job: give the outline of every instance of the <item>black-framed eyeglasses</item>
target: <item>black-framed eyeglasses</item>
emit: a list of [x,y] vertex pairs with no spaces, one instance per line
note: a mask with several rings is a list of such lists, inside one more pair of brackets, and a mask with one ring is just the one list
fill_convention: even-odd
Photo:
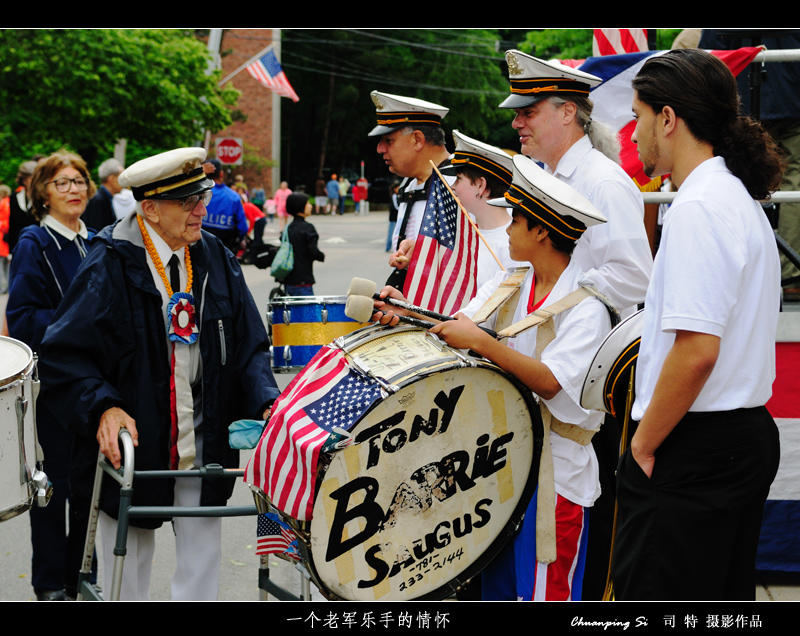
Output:
[[78,191],[87,191],[89,183],[85,178],[81,177],[71,179],[63,177],[49,182],[47,184],[53,183],[58,192],[68,192],[71,187],[71,183],[75,185]]
[[211,190],[208,190],[203,193],[192,195],[184,199],[177,200],[181,203],[183,211],[190,211],[194,210],[198,203],[202,201],[204,205],[208,205],[211,199],[213,194]]

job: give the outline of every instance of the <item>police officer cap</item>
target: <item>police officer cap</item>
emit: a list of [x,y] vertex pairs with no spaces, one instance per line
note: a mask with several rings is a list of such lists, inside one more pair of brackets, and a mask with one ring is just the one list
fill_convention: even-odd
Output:
[[513,167],[512,156],[503,150],[464,135],[455,129],[452,134],[456,144],[454,155],[451,163],[457,167],[461,165],[468,165],[494,176],[507,185],[511,185],[513,173]]
[[502,198],[492,199],[488,203],[500,207],[512,207],[542,223],[545,227],[574,241],[578,240],[588,227],[606,222],[605,217],[592,203],[567,184],[561,181],[541,168],[531,159],[523,155],[516,155],[512,158],[513,166],[513,177],[511,186]]
[[437,104],[414,98],[394,95],[373,90],[370,94],[376,107],[377,119],[377,125],[367,136],[381,136],[408,125],[428,125],[441,126],[441,121],[449,111],[449,109]]
[[206,151],[202,148],[192,147],[172,150],[136,162],[121,173],[118,179],[120,186],[132,189],[135,200],[154,199],[162,200],[175,199],[182,199],[192,195],[201,193],[214,187],[214,182],[205,175],[202,165],[206,157]]
[[513,109],[527,107],[547,97],[554,96],[568,97],[573,96],[589,96],[590,89],[602,83],[601,78],[561,64],[557,61],[550,62],[533,57],[518,50],[510,50],[505,53],[508,67],[511,93],[498,107]]

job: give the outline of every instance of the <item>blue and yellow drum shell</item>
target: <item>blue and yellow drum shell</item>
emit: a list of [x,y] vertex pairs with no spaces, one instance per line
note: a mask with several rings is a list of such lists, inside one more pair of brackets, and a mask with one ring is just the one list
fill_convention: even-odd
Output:
[[274,371],[295,373],[301,370],[323,346],[340,337],[370,324],[354,321],[344,314],[347,296],[308,296],[304,297],[277,297],[269,302],[267,318],[271,329],[271,338],[272,366]]

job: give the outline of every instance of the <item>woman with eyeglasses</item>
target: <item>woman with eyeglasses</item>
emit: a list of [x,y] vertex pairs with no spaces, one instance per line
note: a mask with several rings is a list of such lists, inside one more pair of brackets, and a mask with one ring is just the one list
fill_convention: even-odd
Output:
[[[9,336],[25,343],[36,353],[46,330],[88,250],[93,233],[80,220],[88,201],[95,193],[95,185],[90,178],[85,162],[79,155],[62,150],[40,160],[33,174],[29,190],[38,223],[24,228],[14,249],[11,265],[11,283],[6,311]],[[32,547],[32,584],[38,600],[68,600],[76,597],[77,580],[85,537],[89,502],[75,503],[70,495],[67,477],[72,434],[57,420],[58,407],[50,409],[39,401],[37,405],[37,434],[45,456],[44,469],[53,484],[53,495],[47,507],[32,507],[30,511]],[[66,508],[69,507],[69,533],[66,522]]]

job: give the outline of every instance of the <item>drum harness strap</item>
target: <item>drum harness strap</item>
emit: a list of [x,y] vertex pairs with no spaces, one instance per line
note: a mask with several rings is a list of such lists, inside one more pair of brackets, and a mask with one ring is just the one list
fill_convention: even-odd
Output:
[[[519,268],[521,272],[515,272],[504,282],[506,289],[501,286],[479,310],[473,319],[476,323],[485,321],[493,313],[502,307],[502,313],[498,312],[497,325],[498,339],[513,337],[533,327],[538,327],[535,358],[541,361],[541,354],[555,337],[554,316],[576,305],[590,296],[598,297],[610,310],[616,311],[608,299],[592,286],[582,284],[580,288],[545,308],[537,310],[510,326],[501,325],[500,321],[514,315],[519,298],[519,289],[528,269]],[[543,400],[538,399],[543,425],[543,445],[539,468],[536,528],[536,559],[543,563],[553,563],[556,558],[555,497],[553,460],[550,445],[550,434],[551,430],[560,436],[584,446],[590,443],[595,431],[587,430],[575,425],[565,423],[553,417]]]

